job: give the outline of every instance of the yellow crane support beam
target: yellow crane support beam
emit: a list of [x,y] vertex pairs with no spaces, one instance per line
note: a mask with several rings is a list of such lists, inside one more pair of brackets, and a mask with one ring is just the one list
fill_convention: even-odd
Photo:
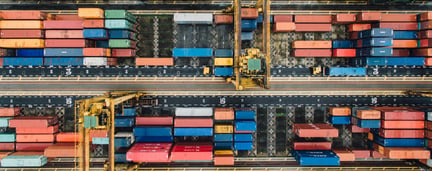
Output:
[[234,11],[234,67],[235,81],[234,83],[236,87],[236,90],[241,90],[241,77],[239,69],[240,65],[239,66],[240,61],[241,51],[241,0],[234,0],[234,5],[233,3]]
[[271,30],[270,15],[271,13],[270,8],[271,0],[259,0],[257,3],[256,8],[260,7],[257,5],[263,5],[263,50],[265,57],[266,68],[266,72],[264,76],[263,83],[265,88],[270,88],[270,80],[269,82],[270,77],[271,51],[271,36]]

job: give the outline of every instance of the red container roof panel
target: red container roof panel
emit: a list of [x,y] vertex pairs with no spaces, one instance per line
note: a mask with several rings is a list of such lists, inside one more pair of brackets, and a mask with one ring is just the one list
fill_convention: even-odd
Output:
[[425,136],[425,132],[423,129],[419,130],[400,130],[382,129],[383,128],[379,129],[379,135],[384,138],[424,138]]
[[54,142],[55,140],[55,134],[17,134],[16,137],[16,142],[49,142]]
[[84,39],[45,39],[45,47],[55,47],[80,48],[87,47],[91,45],[91,41]]
[[420,42],[420,47],[425,48],[427,48],[432,47],[432,39],[421,39]]
[[135,120],[136,118],[135,124],[140,126],[149,125],[172,125],[173,123],[173,117],[136,117]]
[[46,30],[45,33],[45,38],[50,39],[48,38],[68,39],[75,38],[80,39],[84,38],[83,35],[83,30]]
[[46,127],[54,125],[58,123],[58,119],[57,116],[36,116],[38,117],[30,116],[19,116],[21,117],[16,117],[12,119],[9,120],[9,127],[22,128],[46,128]]
[[132,49],[111,49],[112,58],[113,57],[135,57],[136,55],[136,50]]
[[397,121],[381,120],[381,127],[387,129],[424,129],[425,123],[424,125],[424,121]]
[[278,22],[274,24],[274,31],[277,32],[288,32],[295,31],[296,25],[295,23],[291,22]]
[[246,19],[257,19],[259,15],[258,12],[259,11],[255,8],[241,8],[241,18]]
[[18,127],[15,129],[17,134],[50,134],[57,133],[59,131],[59,127],[58,125],[54,125],[52,126],[40,128],[30,128]]
[[332,15],[295,15],[294,17],[294,21],[297,23],[332,23]]
[[356,14],[335,14],[333,17],[333,23],[337,24],[341,24],[352,23],[356,21]]
[[294,142],[293,146],[294,150],[331,150],[332,143],[330,142]]
[[174,65],[174,58],[168,57],[170,58],[135,58],[136,62],[136,66],[170,66]]
[[33,142],[29,143],[16,143],[16,151],[43,151],[48,147],[53,145],[53,143],[36,143]]
[[381,22],[417,22],[417,14],[381,14]]
[[15,152],[9,155],[18,156],[33,155],[44,155],[44,152],[31,152],[24,151],[20,152]]
[[425,118],[425,113],[423,112],[411,109],[402,110],[396,109],[397,110],[388,109],[384,109],[379,111],[383,112],[382,113],[382,116],[381,116],[383,120],[424,120]]
[[357,112],[356,117],[360,119],[381,119],[381,112],[377,110],[357,110]]
[[214,22],[217,24],[228,24],[233,23],[233,16],[231,15],[214,15]]
[[[0,107],[0,116],[3,117],[10,117],[15,116],[19,114],[20,110],[18,107]],[[5,51],[7,50],[5,49],[4,49]]]
[[380,21],[382,17],[382,13],[380,12],[360,12],[362,13],[358,13],[357,17],[357,21],[362,22],[379,21]]
[[335,128],[327,124],[294,124],[294,130],[296,134],[300,137],[338,137],[338,129]]
[[213,127],[213,119],[211,118],[176,118],[174,121],[174,127],[192,127],[190,128],[197,127]]
[[426,130],[432,130],[432,121],[425,121],[425,126]]
[[333,49],[333,57],[356,57],[356,49]]
[[43,24],[45,29],[83,29],[83,21],[79,20],[45,20]]
[[293,15],[275,15],[273,16],[273,20],[275,23],[282,22],[293,22],[293,17],[294,19]]
[[0,143],[0,151],[15,151],[15,143]]
[[350,24],[349,27],[349,32],[356,32],[366,30],[368,30],[372,28],[371,24],[361,24],[355,23],[357,24]]
[[332,24],[302,24],[296,23],[295,26],[295,31],[298,32],[331,32],[332,30]]
[[105,20],[101,19],[87,19],[83,21],[83,27],[86,28],[104,28],[104,24]]
[[128,161],[139,162],[170,162],[170,151],[172,144],[173,143],[136,143],[130,148],[126,154],[126,157]]

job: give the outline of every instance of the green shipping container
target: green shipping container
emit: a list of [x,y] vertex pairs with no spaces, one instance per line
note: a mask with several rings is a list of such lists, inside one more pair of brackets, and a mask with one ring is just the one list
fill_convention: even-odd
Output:
[[0,127],[8,127],[9,123],[9,120],[13,118],[11,117],[0,117]]
[[108,19],[126,19],[134,23],[136,23],[136,19],[135,16],[134,16],[130,13],[125,10],[105,10],[105,18]]
[[84,128],[89,128],[96,127],[98,124],[98,120],[96,116],[84,116]]
[[15,133],[0,133],[0,142],[15,142],[15,137],[16,137]]
[[112,48],[135,48],[133,47],[132,46],[132,41],[128,39],[110,39],[109,42],[109,47]]
[[105,27],[108,29],[121,29],[134,30],[134,24],[125,19],[109,19],[105,20]]

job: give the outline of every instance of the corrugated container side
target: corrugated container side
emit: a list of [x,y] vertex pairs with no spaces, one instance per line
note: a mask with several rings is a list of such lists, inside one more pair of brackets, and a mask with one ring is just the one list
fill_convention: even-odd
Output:
[[33,143],[16,143],[16,147],[15,145],[16,151],[43,151],[48,147],[53,145],[53,143],[35,143],[31,142]]
[[47,19],[47,14],[43,12],[39,11],[21,10],[19,11],[2,11],[0,14],[0,18],[5,20],[43,20]]
[[3,38],[43,38],[44,36],[44,31],[42,30],[1,30],[0,33],[0,37]]
[[214,22],[217,24],[228,24],[233,23],[233,16],[231,15],[214,15]]
[[333,17],[333,23],[340,24],[348,23],[352,23],[356,21],[356,14],[335,14]]
[[330,24],[300,24],[296,23],[295,26],[295,31],[298,32],[328,32],[332,31],[332,25]]
[[45,48],[44,56],[55,57],[63,56],[68,57],[76,57],[83,56],[83,48]]
[[15,116],[19,114],[20,108],[16,107],[0,107],[0,116],[5,117],[11,116]]
[[294,21],[297,23],[331,23],[332,21],[332,16],[330,15],[295,15],[294,17]]
[[419,26],[416,22],[410,22],[406,23],[380,23],[374,24],[374,27],[377,28],[390,28],[394,30],[400,30],[400,31],[404,30],[408,30],[417,31]]
[[200,14],[192,13],[174,13],[174,22],[178,23],[179,24],[212,24],[213,20],[213,14],[209,13],[198,13]]
[[45,29],[83,29],[83,21],[81,20],[47,20],[43,22],[43,25]]
[[136,66],[173,66],[174,64],[174,59],[172,58],[135,58],[136,64]]

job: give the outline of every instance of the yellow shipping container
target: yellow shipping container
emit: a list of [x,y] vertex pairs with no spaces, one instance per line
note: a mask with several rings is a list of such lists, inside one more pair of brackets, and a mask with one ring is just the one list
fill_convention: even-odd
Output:
[[104,10],[99,8],[79,8],[78,11],[78,16],[82,18],[104,18]]
[[43,27],[43,21],[33,20],[3,20],[1,21],[0,22],[0,29],[42,29]]
[[215,125],[215,133],[233,133],[233,126],[231,125]]
[[216,155],[233,155],[233,151],[231,150],[215,150],[214,153]]
[[44,44],[45,44],[43,39],[0,39],[0,47],[3,48],[44,48]]
[[216,66],[232,66],[233,64],[233,58],[213,58],[215,59],[214,64]]

